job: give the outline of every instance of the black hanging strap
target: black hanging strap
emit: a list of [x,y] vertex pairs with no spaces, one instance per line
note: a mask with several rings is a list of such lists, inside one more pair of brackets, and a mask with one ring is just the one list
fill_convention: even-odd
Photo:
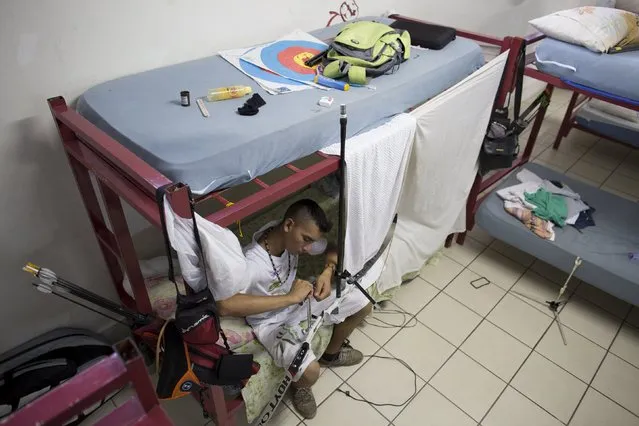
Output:
[[[208,276],[205,258],[200,236],[199,230],[197,224],[196,218],[196,214],[193,205],[192,198],[192,194],[189,187],[188,191],[189,199],[189,203],[191,211],[191,215],[193,223],[194,235],[195,240],[199,250],[199,255],[202,267],[204,271],[204,275],[207,288],[210,291]],[[228,351],[232,353],[231,349],[226,336],[220,324],[219,317],[216,320],[216,327],[223,340],[225,346]],[[216,303],[211,291],[211,303],[216,304]],[[217,308],[216,311],[217,314]]]
[[168,184],[161,187],[156,190],[156,200],[157,204],[158,204],[162,230],[165,246],[165,250],[167,255],[169,268],[168,273],[168,277],[170,281],[174,284],[178,296],[180,293],[175,277],[174,267],[172,260],[172,253],[171,246],[166,225],[165,211],[164,206],[164,200],[166,192],[166,188],[172,184]]
[[[166,220],[164,212],[164,199],[167,187],[172,185],[168,184],[157,189],[156,194],[156,200],[159,207],[162,230],[165,244],[165,249],[167,254],[169,270],[168,272],[169,278],[174,284],[178,298],[178,303],[181,295],[175,277],[174,266],[173,266],[171,245],[166,226]],[[192,196],[189,188],[189,203],[193,224],[194,236],[199,252],[200,263],[203,268],[206,285],[206,290],[210,295],[209,301],[215,306],[215,300],[209,286],[207,270],[203,249],[195,215],[195,211],[193,207]],[[215,323],[217,331],[222,337],[226,349],[232,353],[226,336],[220,325],[219,317],[217,314],[217,309],[215,309]]]

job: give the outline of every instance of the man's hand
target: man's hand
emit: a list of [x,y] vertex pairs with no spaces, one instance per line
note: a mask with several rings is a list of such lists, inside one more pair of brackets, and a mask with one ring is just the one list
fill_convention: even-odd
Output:
[[288,294],[293,304],[302,302],[312,294],[313,288],[312,284],[309,282],[304,280],[296,279],[293,283],[291,290]]
[[319,301],[323,300],[329,296],[332,290],[332,286],[333,268],[328,266],[317,279],[314,293],[314,297]]

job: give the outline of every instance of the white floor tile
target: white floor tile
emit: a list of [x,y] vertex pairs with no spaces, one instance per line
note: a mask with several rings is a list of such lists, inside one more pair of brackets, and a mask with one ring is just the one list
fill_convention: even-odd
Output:
[[564,307],[560,314],[562,323],[596,343],[604,348],[608,348],[612,342],[622,321],[621,319],[578,296],[574,295]]
[[639,180],[636,180],[615,172],[605,181],[605,186],[613,189],[630,195],[635,198],[639,198]]
[[[367,336],[379,345],[382,346],[398,332],[401,325],[415,321],[410,319],[410,314],[400,314],[388,311],[401,311],[400,308],[392,303],[386,303],[384,307],[381,311],[375,310],[372,313],[359,328]],[[399,326],[397,327],[390,327],[387,325],[380,322],[382,321]]]
[[[568,278],[569,274],[547,263],[537,259],[532,265],[530,269],[535,272],[539,275],[548,280],[560,286],[564,284],[566,279]],[[577,286],[580,281],[573,276],[568,287],[573,289]]]
[[498,376],[503,380],[507,382],[511,379],[531,351],[531,349],[516,339],[494,325],[488,321],[484,321],[479,326],[464,343],[460,349],[465,353]]
[[563,328],[567,343],[567,345],[564,345],[557,325],[553,324],[544,336],[535,350],[550,360],[574,375],[586,383],[590,383],[606,353],[604,349],[566,327]]
[[436,296],[439,290],[419,276],[409,282],[402,284],[393,298],[393,303],[409,313],[414,314],[418,313],[422,308]]
[[[370,401],[381,404],[404,404],[398,407],[394,406],[381,406],[376,407],[390,422],[396,417],[414,393],[418,391],[426,384],[421,378],[417,377],[396,359],[388,359],[372,358],[348,380],[348,384],[364,398]],[[394,356],[382,349],[377,355],[383,357],[391,358]]]
[[496,240],[489,246],[493,249],[512,260],[528,268],[534,261],[535,257],[499,240]]
[[[549,163],[541,159],[541,155],[537,157],[531,162],[544,166],[544,167],[555,171],[561,174],[566,173],[567,169],[566,167],[561,167],[557,165]],[[546,149],[550,149],[552,148],[548,148]]]
[[[355,401],[342,393],[335,391],[323,404],[318,407],[316,416],[312,419],[308,419],[304,420],[304,424],[311,426],[328,426],[349,425],[358,424],[374,426],[387,426],[389,422],[378,412],[367,403]],[[356,391],[344,383],[339,389],[350,392],[353,397],[362,398]]]
[[500,397],[495,405],[482,422],[482,426],[562,426],[562,423],[516,390],[509,386]]
[[423,267],[420,272],[420,277],[441,290],[453,280],[464,268],[463,266],[446,256],[441,256],[432,263]]
[[[575,173],[571,171],[572,169],[570,170],[564,174],[566,175],[566,176],[573,179],[587,184],[596,188],[598,188],[601,184],[592,180],[587,178],[587,177],[576,174]],[[584,163],[586,162],[579,162],[576,164]],[[612,173],[609,170],[608,173]],[[593,167],[597,167],[595,166],[593,165]]]
[[[533,271],[529,270],[524,275],[513,287],[510,294],[514,295],[546,315],[553,316],[552,312],[549,310],[544,302],[548,300],[554,300],[559,293],[560,286],[555,283],[550,281]],[[571,280],[565,293],[562,300],[567,300],[570,295],[578,284]]]
[[451,358],[429,383],[447,398],[476,420],[480,421],[490,408],[506,385],[505,383],[468,356],[458,351]]
[[457,244],[455,241],[450,248],[444,248],[444,254],[463,266],[467,266],[485,250],[486,246],[472,238],[467,237],[463,245]]
[[494,238],[480,227],[476,225],[471,231],[467,233],[467,236],[472,238],[476,240],[485,245],[491,244],[494,240]]
[[[505,291],[490,281],[485,286],[486,279],[471,271],[466,269],[445,288],[445,293],[454,298],[478,314],[482,317],[486,316],[505,294]],[[473,287],[473,281],[476,286],[483,285],[478,288]]]
[[630,364],[613,354],[609,353],[606,357],[593,382],[592,386],[600,392],[612,399],[635,414],[639,416],[639,369]]
[[632,156],[627,157],[617,169],[616,172],[620,174],[639,181],[639,156],[634,156],[630,155]]
[[508,293],[489,315],[487,319],[491,322],[532,348],[538,342],[551,322],[551,318],[516,297]]
[[569,172],[583,177],[596,184],[596,187],[600,185],[610,176],[611,172],[610,170],[585,161],[579,161],[569,169]]
[[595,152],[591,150],[584,155],[580,160],[590,163],[602,168],[612,171],[616,169],[619,164],[624,160],[613,156],[608,156],[598,152]]
[[330,396],[330,394],[342,384],[342,379],[334,372],[330,369],[326,369],[321,375],[317,382],[313,386],[313,393],[315,397],[316,403],[319,405]]
[[512,381],[511,385],[564,423],[568,422],[572,414],[586,390],[587,385],[538,354],[533,352]]
[[398,358],[403,360],[409,364],[422,379],[429,380],[454,352],[455,347],[438,335],[420,323],[417,323],[415,327],[403,329],[385,345],[385,349]]
[[567,137],[563,138],[557,152],[569,156],[578,158],[582,156],[591,149],[592,143],[588,137],[587,134],[581,133],[573,129]]
[[452,403],[444,397],[429,385],[426,385],[417,396],[393,422],[395,426],[476,426],[476,422]]
[[482,318],[468,308],[444,293],[441,293],[423,309],[417,317],[420,322],[427,326],[453,344],[458,347],[463,341],[479,323]]
[[[366,356],[375,354],[381,347],[371,339],[363,332],[364,328],[354,329],[349,338],[351,346],[360,351]],[[360,368],[362,367],[362,364],[357,365],[332,368],[333,372],[344,380],[348,379],[353,374]],[[365,329],[372,329],[373,327],[369,325],[366,325]]]
[[639,368],[639,329],[628,324],[624,324],[613,344],[611,348],[611,352],[628,362]]
[[513,286],[525,271],[524,266],[508,258],[491,248],[489,248],[476,259],[468,266],[468,269],[486,278],[496,285],[507,291]]
[[584,282],[577,288],[575,293],[580,296],[620,318],[625,318],[631,307],[627,302],[621,300],[598,288]]
[[580,155],[568,154],[557,151],[550,147],[540,154],[538,158],[546,163],[554,166],[562,170],[562,171],[566,171],[578,161]]
[[570,426],[639,426],[639,418],[593,389],[589,388],[570,423]]
[[623,144],[621,144],[602,138],[592,147],[591,151],[595,153],[619,159],[623,161],[627,158],[631,150],[630,146]]

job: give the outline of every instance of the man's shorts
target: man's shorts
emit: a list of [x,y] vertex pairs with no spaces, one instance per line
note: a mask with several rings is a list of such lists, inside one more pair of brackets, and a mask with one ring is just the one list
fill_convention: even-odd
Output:
[[[300,323],[307,320],[308,299],[303,305],[298,305],[284,323],[263,323],[254,327],[254,331],[258,340],[267,350],[274,360],[276,365],[283,368],[288,368],[302,345],[305,335]],[[356,288],[354,288],[341,297],[338,313],[325,313],[323,325],[338,324],[363,309],[370,301]],[[319,315],[331,305],[336,300],[336,293],[334,289],[327,298],[319,302],[311,298],[312,315]],[[293,381],[298,380],[311,362],[318,358],[310,348],[298,372]]]

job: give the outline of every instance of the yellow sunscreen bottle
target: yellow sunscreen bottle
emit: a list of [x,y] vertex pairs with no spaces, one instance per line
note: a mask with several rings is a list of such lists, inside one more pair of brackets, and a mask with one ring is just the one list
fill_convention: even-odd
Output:
[[252,93],[252,88],[249,86],[231,86],[227,87],[223,87],[208,90],[207,100],[210,102],[231,99],[235,98],[239,98]]

